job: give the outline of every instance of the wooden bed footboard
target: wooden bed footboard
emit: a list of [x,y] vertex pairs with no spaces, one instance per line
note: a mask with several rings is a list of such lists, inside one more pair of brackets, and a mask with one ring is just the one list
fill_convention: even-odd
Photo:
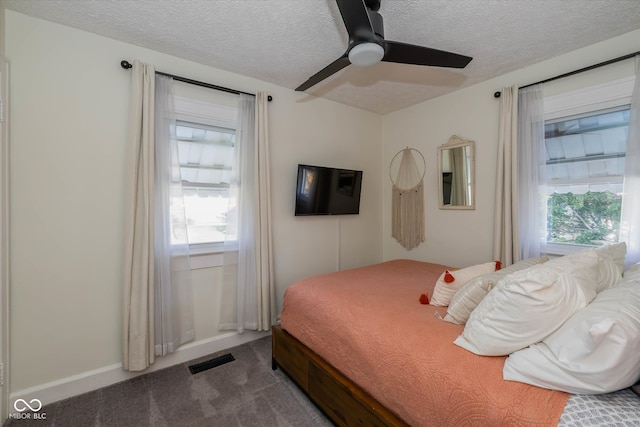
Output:
[[382,405],[303,344],[277,325],[272,327],[272,366],[274,370],[279,367],[292,378],[299,388],[303,390],[315,404],[325,412],[339,426],[408,426],[403,420]]

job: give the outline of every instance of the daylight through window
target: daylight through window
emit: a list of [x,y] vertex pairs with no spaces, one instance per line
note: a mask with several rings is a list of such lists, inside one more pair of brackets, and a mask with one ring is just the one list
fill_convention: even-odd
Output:
[[623,184],[625,156],[629,117],[629,107],[605,110],[581,115],[545,121],[546,170],[548,187],[547,210],[547,242],[552,243],[595,245],[617,242],[621,208],[621,195]]
[[178,144],[181,177],[183,184],[183,191],[189,244],[206,244],[223,242],[225,238],[225,227],[229,205],[229,188],[231,179],[235,142],[235,130],[181,121],[177,121],[176,132]]

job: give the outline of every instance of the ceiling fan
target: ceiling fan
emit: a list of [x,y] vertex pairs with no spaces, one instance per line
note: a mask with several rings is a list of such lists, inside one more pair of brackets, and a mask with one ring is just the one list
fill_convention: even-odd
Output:
[[384,39],[383,18],[378,12],[380,5],[380,0],[336,0],[349,36],[349,46],[342,56],[311,77],[296,89],[296,91],[303,91],[313,86],[351,64],[362,66],[369,66],[381,61],[439,67],[464,68],[472,59],[471,57],[421,46],[386,40]]

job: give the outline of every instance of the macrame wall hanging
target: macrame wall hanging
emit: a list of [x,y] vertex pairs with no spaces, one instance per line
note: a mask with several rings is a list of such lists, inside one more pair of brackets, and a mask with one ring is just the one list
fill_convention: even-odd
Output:
[[[424,157],[418,150],[407,147],[396,154],[390,162],[390,176],[392,183],[392,235],[405,249],[410,250],[420,245],[425,239],[424,194],[423,180],[426,168],[426,163]],[[401,155],[395,178],[393,171],[394,162]],[[422,173],[418,165],[414,153],[418,154],[422,162]]]

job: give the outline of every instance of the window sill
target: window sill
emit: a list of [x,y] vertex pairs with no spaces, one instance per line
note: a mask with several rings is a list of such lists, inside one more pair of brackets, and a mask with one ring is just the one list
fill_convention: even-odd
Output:
[[227,262],[231,264],[237,263],[237,250],[235,244],[230,248],[227,246],[225,255],[225,245],[221,243],[211,243],[209,244],[193,244],[189,246],[189,257],[191,270],[220,267],[225,264],[225,257],[227,257]]
[[587,248],[592,248],[597,246],[577,244],[561,243],[551,243],[547,242],[544,246],[541,251],[543,255],[548,255],[553,257],[562,256],[574,253]]

